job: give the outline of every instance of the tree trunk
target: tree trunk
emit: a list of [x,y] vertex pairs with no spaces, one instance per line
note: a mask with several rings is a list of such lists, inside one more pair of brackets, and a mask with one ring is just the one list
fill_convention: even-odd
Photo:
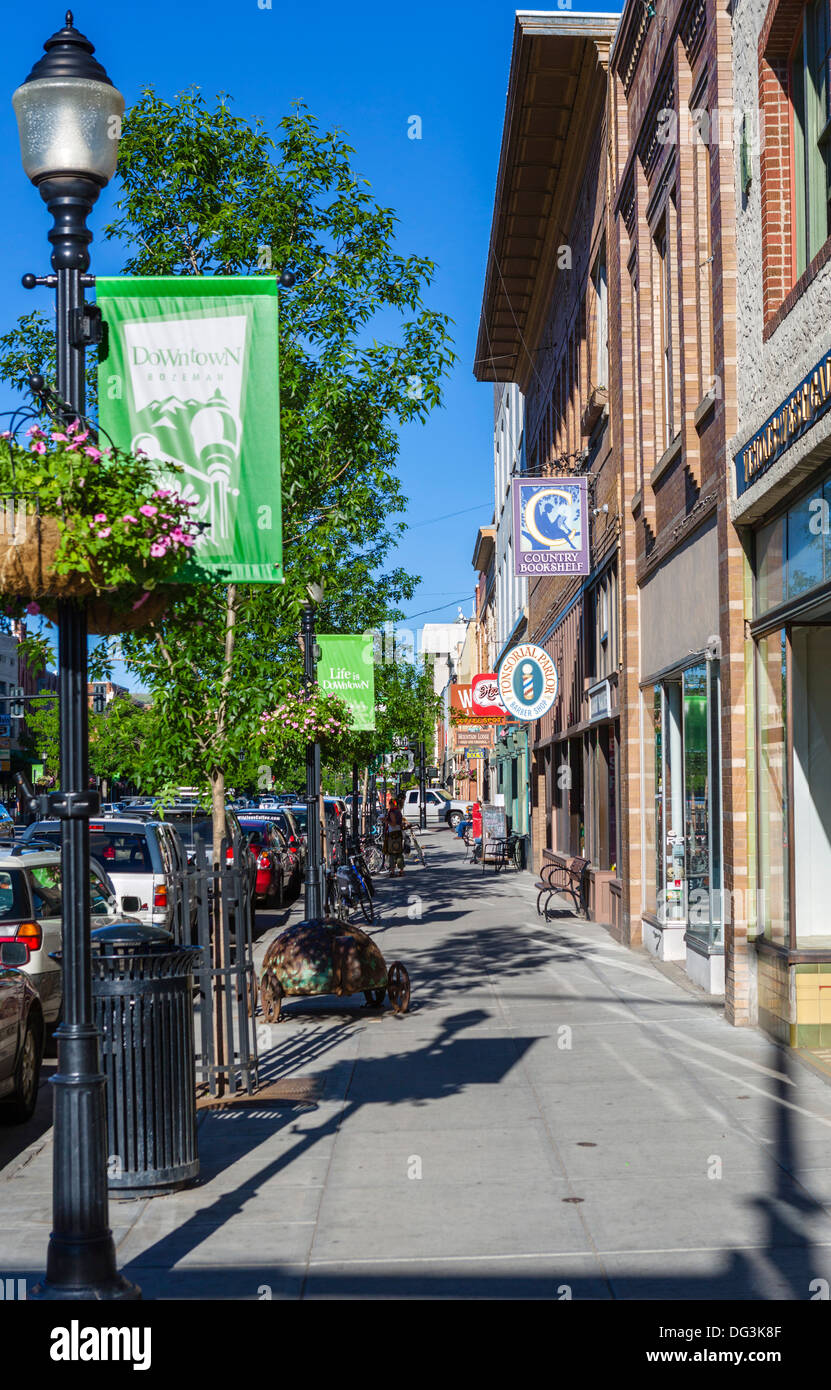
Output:
[[224,771],[220,769],[214,769],[211,778],[212,818],[213,846],[213,860],[215,868],[221,865],[221,843],[226,834],[225,811],[225,796],[226,788]]

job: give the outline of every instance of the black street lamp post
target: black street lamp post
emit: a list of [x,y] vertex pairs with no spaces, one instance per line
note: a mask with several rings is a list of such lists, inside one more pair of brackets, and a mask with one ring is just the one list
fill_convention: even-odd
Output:
[[[88,789],[87,616],[84,602],[63,600],[58,602],[60,759],[62,791],[49,796],[49,810],[61,820],[63,895],[62,946],[64,1018],[58,1030],[58,1069],[53,1079],[55,1143],[53,1177],[53,1227],[48,1248],[46,1278],[31,1294],[42,1299],[127,1299],[140,1297],[140,1290],[118,1273],[108,1214],[105,1078],[100,1068],[100,1036],[92,1020],[89,884],[89,816],[97,811],[98,795]],[[45,42],[45,53],[13,96],[25,172],[37,187],[55,222],[49,233],[55,275],[22,277],[27,289],[41,283],[56,290],[56,370],[60,412],[67,424],[83,414],[85,405],[85,345],[100,337],[100,315],[84,303],[84,287],[95,282],[87,275],[91,234],[85,223],[100,192],[115,172],[124,99],[93,55],[93,46],[73,25],[72,13],[67,11],[65,27]]]
[[[320,745],[316,741],[307,743],[306,760],[307,848],[306,853],[304,916],[306,921],[322,918],[321,882],[320,817],[319,795],[320,791]],[[316,684],[316,640],[313,603],[310,598],[303,605],[301,625],[304,656],[304,681],[307,691],[311,692]]]

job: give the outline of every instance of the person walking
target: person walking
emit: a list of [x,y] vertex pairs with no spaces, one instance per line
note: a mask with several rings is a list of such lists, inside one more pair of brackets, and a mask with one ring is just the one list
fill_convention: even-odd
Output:
[[399,876],[403,876],[404,870],[404,829],[407,823],[398,805],[397,801],[393,798],[390,802],[384,821],[384,831],[383,850],[389,861],[389,876],[395,876],[397,868]]

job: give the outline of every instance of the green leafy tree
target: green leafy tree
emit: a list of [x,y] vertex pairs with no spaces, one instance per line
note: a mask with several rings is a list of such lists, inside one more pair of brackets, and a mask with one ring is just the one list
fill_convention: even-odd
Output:
[[[122,639],[127,666],[152,694],[154,713],[140,747],[142,785],[167,783],[186,767],[189,782],[210,785],[216,847],[222,832],[226,784],[237,785],[255,755],[260,716],[283,691],[300,690],[302,665],[296,636],[307,583],[325,578],[326,597],[318,618],[319,630],[362,631],[400,616],[400,602],[411,597],[418,579],[385,564],[404,527],[394,519],[406,504],[395,470],[400,427],[424,419],[441,401],[441,382],[453,361],[448,318],[423,302],[436,268],[427,258],[395,252],[395,214],[375,201],[368,183],[353,171],[352,149],[338,130],[324,131],[301,105],[281,122],[276,137],[234,112],[226,96],[211,107],[197,89],[166,102],[148,87],[124,120],[115,217],[104,233],[128,248],[122,271],[129,275],[274,274],[289,266],[297,284],[280,298],[281,445],[286,583],[282,586],[200,586],[184,593],[152,629]],[[20,382],[33,362],[49,379],[55,376],[45,318],[30,315],[0,342],[0,374]]]

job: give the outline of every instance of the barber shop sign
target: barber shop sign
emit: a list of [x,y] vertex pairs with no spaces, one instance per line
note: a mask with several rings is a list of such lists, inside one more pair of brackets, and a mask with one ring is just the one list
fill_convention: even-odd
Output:
[[557,670],[550,656],[540,646],[525,643],[511,650],[500,665],[498,673],[499,696],[509,712],[521,721],[532,721],[540,718],[550,709],[557,697],[559,686],[559,680]]

